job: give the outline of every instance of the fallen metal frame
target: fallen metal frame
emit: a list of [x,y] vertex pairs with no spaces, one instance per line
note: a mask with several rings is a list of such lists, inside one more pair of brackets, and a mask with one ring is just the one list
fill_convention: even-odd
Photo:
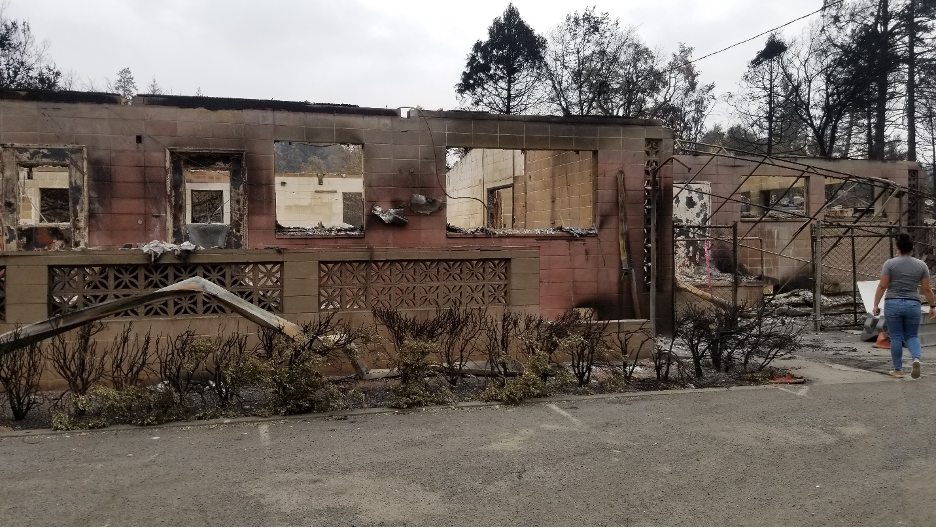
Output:
[[[221,287],[201,277],[193,277],[157,290],[130,297],[117,299],[20,327],[0,335],[0,356],[15,350],[44,340],[94,321],[152,302],[198,294],[207,295],[239,315],[260,326],[278,331],[295,340],[303,335],[302,327],[288,320],[256,306]],[[369,371],[356,356],[355,349],[347,346],[344,350],[358,378],[365,379],[369,378]],[[316,347],[317,342],[310,345]]]

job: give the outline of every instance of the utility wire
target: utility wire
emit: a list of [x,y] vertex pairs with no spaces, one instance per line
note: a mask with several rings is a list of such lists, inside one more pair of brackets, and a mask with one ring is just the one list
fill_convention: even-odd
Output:
[[690,61],[688,63],[694,63],[706,58],[716,55],[740,45],[751,41],[760,37],[771,33],[777,30],[792,24],[798,21],[809,17],[817,13],[821,12],[827,8],[843,3],[846,0],[837,0],[824,5],[819,9],[778,26],[742,41],[736,43],[714,52],[708,54]]

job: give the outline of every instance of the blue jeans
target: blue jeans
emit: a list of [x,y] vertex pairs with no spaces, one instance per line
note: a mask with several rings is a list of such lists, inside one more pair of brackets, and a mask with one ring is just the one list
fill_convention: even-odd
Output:
[[894,369],[898,371],[902,370],[902,352],[904,343],[910,351],[912,359],[921,360],[921,343],[918,336],[921,319],[921,305],[918,301],[905,299],[885,299],[884,312],[890,339],[890,347]]

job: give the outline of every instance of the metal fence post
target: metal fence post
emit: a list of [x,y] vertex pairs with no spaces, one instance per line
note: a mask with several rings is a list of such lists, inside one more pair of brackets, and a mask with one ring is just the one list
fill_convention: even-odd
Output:
[[813,303],[815,331],[820,333],[821,329],[821,311],[822,277],[822,233],[821,222],[816,222],[811,225],[814,239],[813,250],[814,293]]
[[734,221],[732,224],[733,274],[732,293],[732,307],[735,311],[732,313],[737,313],[738,301],[739,279],[739,251],[738,228],[738,222]]
[[[858,293],[857,292],[858,272],[856,251],[855,244],[856,244],[854,226],[851,229],[851,247],[852,269],[852,282],[853,290],[852,294],[853,300],[853,307],[858,305],[857,297]],[[852,310],[854,319],[854,323],[857,327],[859,323],[859,316],[858,311],[853,308]]]

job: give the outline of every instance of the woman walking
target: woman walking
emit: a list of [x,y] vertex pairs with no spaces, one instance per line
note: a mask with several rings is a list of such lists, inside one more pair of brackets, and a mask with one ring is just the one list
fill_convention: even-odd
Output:
[[903,377],[902,364],[902,352],[904,343],[910,351],[912,359],[911,377],[915,379],[920,377],[921,344],[918,335],[921,318],[921,307],[919,299],[919,290],[921,286],[929,306],[929,319],[936,319],[936,305],[931,287],[928,266],[922,261],[911,256],[913,241],[907,233],[899,233],[895,239],[899,255],[885,262],[873,304],[875,317],[880,315],[879,302],[884,298],[884,313],[890,338],[890,347],[894,369],[890,371],[891,375],[899,378]]

